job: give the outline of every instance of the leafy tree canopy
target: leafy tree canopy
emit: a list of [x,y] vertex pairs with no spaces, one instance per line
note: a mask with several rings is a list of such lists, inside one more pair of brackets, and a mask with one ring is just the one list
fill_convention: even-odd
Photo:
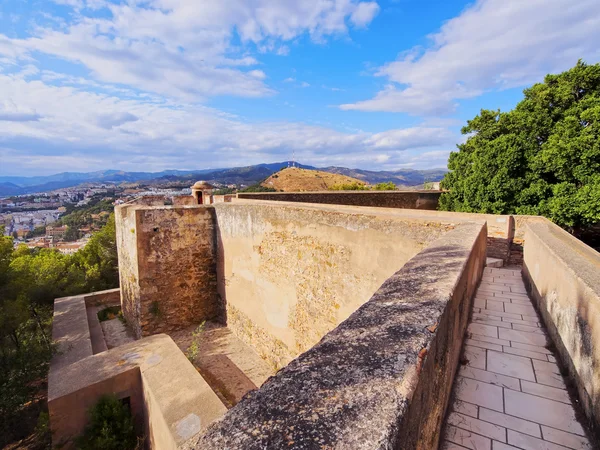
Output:
[[580,61],[571,69],[558,75],[547,75],[543,83],[536,84],[524,91],[525,98],[510,112],[483,110],[462,129],[462,133],[468,136],[466,142],[458,146],[458,152],[451,153],[448,164],[449,171],[442,182],[442,188],[449,190],[440,197],[440,208],[445,210],[505,214],[530,214],[546,216],[559,225],[576,233],[600,222],[600,64],[590,65]]
[[27,409],[34,406],[48,369],[48,364],[53,351],[51,336],[52,305],[55,298],[118,287],[118,274],[114,216],[111,215],[103,229],[93,235],[85,248],[72,255],[65,255],[54,249],[30,249],[23,244],[15,248],[13,237],[3,236],[0,230],[0,449],[14,439],[25,437],[28,428],[23,425],[23,417]]

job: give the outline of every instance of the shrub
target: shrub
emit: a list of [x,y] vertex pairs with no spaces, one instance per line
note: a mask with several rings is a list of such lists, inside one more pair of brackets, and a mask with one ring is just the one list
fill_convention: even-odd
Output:
[[83,435],[78,438],[76,442],[76,447],[81,450],[135,450],[138,446],[138,440],[134,429],[133,422],[129,409],[124,405],[113,395],[105,395],[99,399],[97,403],[90,411],[90,422],[86,427]]
[[374,190],[381,191],[396,190],[396,185],[392,182],[381,182],[383,183],[379,183],[374,186]]
[[330,187],[330,190],[367,190],[367,187],[363,184],[357,183],[359,182],[352,182],[354,183],[342,184],[336,184]]
[[108,307],[101,310],[97,313],[98,318],[100,322],[110,320],[115,318],[118,317],[121,312],[121,308],[118,306],[114,306],[112,307]]
[[186,352],[186,356],[189,361],[193,363],[196,357],[198,356],[200,348],[200,339],[205,327],[205,321],[203,321],[196,329],[192,334],[192,343],[188,348]]

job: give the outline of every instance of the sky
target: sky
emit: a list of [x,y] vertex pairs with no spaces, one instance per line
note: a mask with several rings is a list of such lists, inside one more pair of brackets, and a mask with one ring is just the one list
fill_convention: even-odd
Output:
[[445,168],[449,153],[466,138],[459,130],[483,108],[509,110],[521,100],[523,88],[543,80],[545,74],[566,71],[581,58],[590,64],[600,62],[600,0],[427,0],[93,0],[0,0],[0,175],[43,175],[66,171],[92,171],[108,169],[135,171],[187,170],[239,166],[292,159],[321,167],[332,165],[377,170]]

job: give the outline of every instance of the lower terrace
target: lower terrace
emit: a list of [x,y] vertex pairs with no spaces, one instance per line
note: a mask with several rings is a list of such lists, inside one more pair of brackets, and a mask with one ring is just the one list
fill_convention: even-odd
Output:
[[[63,351],[53,360],[49,381],[49,405],[54,444],[67,444],[85,427],[87,410],[106,392],[129,400],[139,433],[146,436],[149,448],[399,448],[403,449],[468,448],[591,448],[585,430],[596,428],[600,411],[600,374],[594,368],[600,361],[598,316],[600,255],[543,218],[450,213],[426,210],[371,207],[233,198],[231,202],[188,206],[123,205],[116,209],[121,286],[118,290],[56,300],[53,335]],[[539,383],[534,356],[518,355],[530,359],[534,381],[498,366],[496,353],[515,356],[525,343],[511,340],[473,333],[473,327],[536,327],[525,331],[545,337],[541,327],[548,328],[548,342],[537,351],[566,376],[562,404],[574,404],[582,429],[571,441],[545,422],[526,419],[538,424],[539,435],[531,433],[518,442],[514,436],[524,430],[481,417],[484,408],[474,399],[466,409],[454,406],[462,393],[451,393],[455,376],[482,381],[463,374],[470,370],[489,371],[492,378],[510,377],[526,393],[526,383]],[[515,281],[523,279],[533,300],[533,316],[510,317],[511,301],[485,298],[493,311],[481,311],[482,293],[504,292],[484,287],[494,270],[508,270]],[[98,323],[97,311],[120,303],[128,332]],[[519,416],[509,411],[488,408],[516,423]],[[486,434],[492,425],[504,429],[504,439]],[[494,265],[510,264],[509,269],[486,269],[486,260]],[[524,288],[513,304],[523,308]],[[472,345],[478,335],[483,345]],[[469,425],[456,424],[458,417]]]

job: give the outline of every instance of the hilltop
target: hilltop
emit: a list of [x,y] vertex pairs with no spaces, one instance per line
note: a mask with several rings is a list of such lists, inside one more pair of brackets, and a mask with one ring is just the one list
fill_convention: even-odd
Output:
[[286,168],[272,175],[263,182],[261,186],[272,188],[278,191],[288,192],[293,191],[312,191],[329,190],[333,185],[350,184],[359,184],[364,186],[365,182],[359,179],[343,175],[316,170],[297,168]]

